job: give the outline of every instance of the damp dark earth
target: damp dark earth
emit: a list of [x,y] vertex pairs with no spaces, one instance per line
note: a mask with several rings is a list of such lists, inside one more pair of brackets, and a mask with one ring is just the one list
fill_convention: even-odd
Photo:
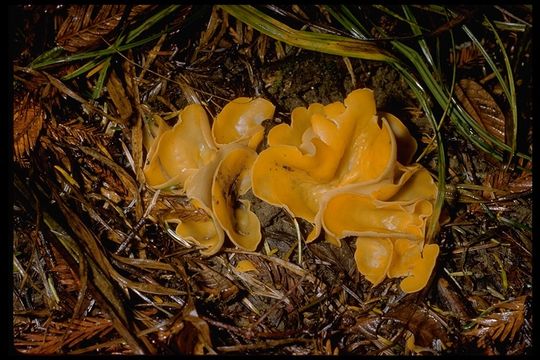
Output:
[[176,354],[307,355],[532,355],[532,205],[532,53],[533,5],[449,6],[427,5],[22,5],[9,7],[11,117],[10,170],[10,296],[9,348],[12,353],[40,355],[172,355]]

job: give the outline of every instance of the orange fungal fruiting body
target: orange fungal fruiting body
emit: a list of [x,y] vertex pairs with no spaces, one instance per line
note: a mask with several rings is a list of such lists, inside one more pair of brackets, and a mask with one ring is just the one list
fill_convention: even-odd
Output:
[[437,188],[428,171],[417,164],[408,166],[416,150],[416,142],[401,121],[391,114],[383,113],[377,114],[372,91],[368,89],[358,89],[349,94],[343,103],[338,102],[327,105],[312,104],[307,108],[293,109],[291,125],[282,124],[271,129],[268,135],[269,147],[260,153],[253,166],[252,173],[253,193],[262,200],[285,209],[293,216],[303,218],[315,226],[306,241],[313,241],[324,229],[326,240],[340,246],[340,239],[349,236],[357,237],[355,258],[358,269],[372,284],[378,284],[387,276],[407,277],[401,282],[402,290],[408,292],[418,291],[426,285],[438,254],[438,245],[424,245],[426,223],[433,211]]
[[274,107],[268,100],[260,99],[239,98],[228,103],[217,116],[211,127],[204,108],[198,104],[190,105],[180,112],[178,122],[170,129],[164,122],[158,123],[158,129],[149,150],[146,164],[143,170],[147,185],[155,189],[169,190],[173,193],[187,196],[194,207],[208,216],[183,219],[169,217],[168,222],[177,223],[176,233],[184,239],[201,246],[203,255],[212,255],[219,251],[224,242],[225,232],[234,244],[248,250],[255,250],[261,239],[259,219],[250,210],[250,202],[238,198],[251,188],[251,166],[257,155],[254,150],[260,142],[264,133],[261,122],[273,117]]
[[355,260],[359,271],[375,286],[387,277],[406,277],[399,283],[404,292],[415,292],[425,287],[435,264],[439,249],[437,245],[424,243],[426,225],[433,212],[437,188],[429,172],[418,164],[410,164],[417,148],[416,142],[399,118],[387,113],[377,113],[372,90],[360,89],[350,93],[344,101],[325,105],[314,103],[307,108],[299,107],[292,111],[290,124],[281,124],[271,128],[267,138],[268,147],[259,154],[255,151],[264,137],[263,121],[272,118],[275,107],[265,99],[238,98],[227,104],[217,116],[211,127],[205,111],[200,105],[189,105],[180,113],[178,123],[171,128],[159,120],[144,170],[147,184],[154,189],[167,189],[188,197],[194,206],[208,216],[202,219],[171,219],[177,223],[177,234],[202,246],[204,255],[215,254],[223,245],[225,233],[240,249],[255,250],[261,239],[260,222],[250,208],[250,203],[240,198],[251,188],[255,196],[313,224],[313,228],[306,240],[311,243],[323,232],[327,241],[340,247],[342,238],[356,236]]

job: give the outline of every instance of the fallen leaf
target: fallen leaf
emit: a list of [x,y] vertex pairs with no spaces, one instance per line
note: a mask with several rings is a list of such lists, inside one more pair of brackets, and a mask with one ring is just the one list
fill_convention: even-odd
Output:
[[56,41],[58,45],[71,52],[92,48],[102,43],[104,38],[119,26],[126,10],[130,11],[126,21],[129,21],[138,15],[148,11],[151,5],[137,5],[127,9],[127,5],[104,5],[98,7],[94,5],[72,5],[68,11],[68,15],[60,27],[56,37]]
[[39,103],[35,102],[27,96],[21,101],[16,101],[14,105],[13,124],[13,134],[14,154],[15,160],[24,165],[24,159],[34,147],[36,143],[43,125],[45,114]]
[[485,128],[487,132],[504,142],[506,133],[505,126],[505,116],[491,95],[479,84],[472,80],[466,79],[462,79],[454,88],[456,96],[466,111],[481,125]]
[[133,113],[133,110],[128,96],[127,95],[121,80],[120,80],[115,71],[112,71],[108,79],[107,84],[107,89],[112,101],[114,104],[119,115],[120,120],[122,125],[127,125],[129,119]]
[[493,306],[493,310],[498,310],[497,312],[484,316],[480,316],[474,319],[475,327],[464,333],[464,335],[477,337],[477,343],[479,347],[485,347],[487,338],[501,342],[507,339],[512,343],[516,335],[524,323],[525,309],[525,303],[528,296],[522,296],[510,301],[504,301]]
[[432,347],[435,340],[440,340],[444,346],[448,346],[451,342],[446,328],[443,323],[426,308],[413,303],[404,303],[392,309],[385,315],[385,317],[397,320],[404,324],[414,335],[415,341],[416,344],[422,347]]
[[460,293],[453,288],[447,280],[443,278],[439,278],[437,282],[437,290],[443,304],[451,311],[460,319],[464,319],[466,320],[470,319],[474,312],[471,305],[465,297]]

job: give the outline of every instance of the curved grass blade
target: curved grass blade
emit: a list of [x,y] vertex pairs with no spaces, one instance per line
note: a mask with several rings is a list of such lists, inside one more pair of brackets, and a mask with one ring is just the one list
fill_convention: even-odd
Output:
[[[429,30],[425,28],[420,26],[416,21],[415,19],[412,19],[407,16],[407,13],[405,18],[401,16],[393,11],[382,5],[372,5],[372,7],[377,9],[401,21],[407,23],[413,27],[417,28],[418,30],[422,29],[425,31],[429,31]],[[404,8],[407,5],[403,5]]]
[[105,61],[103,67],[100,71],[99,77],[96,83],[94,90],[92,94],[92,99],[97,99],[101,94],[102,89],[105,82],[106,76],[110,65],[111,57],[108,57]]
[[136,42],[119,46],[115,48],[112,46],[106,49],[78,54],[50,60],[37,64],[35,64],[30,68],[34,69],[38,69],[49,66],[59,64],[68,63],[74,61],[88,59],[93,59],[97,57],[105,56],[113,54],[117,52],[122,52],[126,50],[140,46],[160,37],[163,34],[171,30],[167,29],[157,34],[154,34]]
[[61,78],[61,80],[66,81],[77,77],[93,69],[97,66],[103,61],[101,57],[96,57],[95,59],[88,62],[76,70],[68,74]]
[[470,29],[465,25],[463,25],[462,28],[467,35],[475,45],[482,54],[497,78],[507,98],[510,99],[510,92],[506,83],[504,80],[502,75],[492,58],[488,53],[481,43],[474,35]]
[[[447,104],[445,92],[439,82],[434,79],[426,64],[415,50],[398,41],[393,41],[392,45],[408,59],[416,68],[423,81],[431,91],[432,94],[442,108],[446,108]],[[460,133],[469,138],[478,147],[484,151],[491,154],[496,158],[501,161],[503,156],[485,142],[480,141],[478,137],[469,135],[471,134],[470,127],[475,128],[480,132],[484,132],[486,136],[490,136],[474,120],[470,118],[471,126],[466,126],[466,112],[453,100],[449,110],[449,115],[453,123],[455,123]],[[366,28],[354,18],[354,16],[345,6],[341,6],[344,16],[339,16],[337,12],[332,10],[332,8],[327,6],[326,9],[334,16],[338,15],[336,18],[354,36],[359,33],[367,33]],[[410,72],[402,64],[397,70],[406,78]],[[347,17],[349,21],[344,21]]]
[[[440,131],[443,122],[447,115],[452,103],[452,99],[454,92],[454,88],[456,81],[457,65],[458,64],[454,63],[452,69],[452,77],[449,96],[447,100],[447,104],[444,110],[440,120],[437,126],[437,131]],[[421,158],[427,154],[430,150],[432,144],[436,137],[433,137],[427,145],[421,155],[417,158],[415,162],[419,162]],[[450,28],[450,32],[452,51],[455,58],[455,44],[454,39],[453,32]]]
[[[444,108],[446,104],[446,99],[448,95],[448,91],[433,77],[427,65],[416,51],[410,47],[400,42],[392,43],[397,50],[409,59],[439,105]],[[467,127],[473,129],[481,138],[486,140],[500,148],[511,150],[508,146],[489,133],[479,124],[452,98],[453,105],[450,109],[449,114],[453,122],[460,123],[458,127],[464,131]],[[492,148],[492,147],[471,134],[469,130],[462,133],[470,140],[476,144],[483,142],[482,148]],[[494,149],[489,152],[495,151],[494,155],[498,160],[502,160],[502,155]]]
[[[512,69],[504,46],[495,28],[486,16],[484,16],[484,23],[493,33],[497,43],[503,55],[508,79],[508,83],[505,82],[501,73],[491,57],[486,50],[466,25],[462,25],[463,30],[483,55],[492,70],[497,78],[510,104],[512,115],[510,146],[508,146],[500,141],[496,142],[497,146],[511,152],[511,155],[515,154],[517,146],[517,109]],[[450,10],[448,10],[451,15],[455,17],[455,13]],[[437,12],[442,9],[436,9]]]
[[[504,155],[495,149],[504,150],[524,159],[531,160],[531,156],[516,151],[517,145],[517,110],[515,104],[515,89],[509,89],[514,86],[511,68],[506,61],[507,57],[502,44],[496,33],[496,39],[503,52],[503,57],[505,57],[505,65],[512,81],[509,81],[510,85],[505,82],[499,70],[490,56],[482,45],[466,25],[460,26],[471,40],[478,48],[495,74],[502,88],[512,107],[512,119],[511,140],[509,145],[492,136],[476,124],[473,118],[454,100],[452,110],[450,114],[452,121],[458,128],[461,133],[474,144],[482,150],[492,155],[499,161],[503,161]],[[433,5],[416,7],[442,15],[448,13],[452,16],[457,16],[454,12],[442,6]],[[433,93],[438,103],[442,106],[441,92],[437,91]],[[409,52],[414,50],[403,45],[401,51],[406,57]],[[412,61],[415,66],[423,78],[429,74],[419,70],[416,62]],[[426,82],[429,88],[437,90],[436,84]],[[475,136],[474,133],[493,144],[496,148]],[[516,132],[516,138],[514,141],[514,132]],[[470,128],[474,131],[472,134]]]
[[[452,105],[449,114],[453,122],[467,139],[481,149],[494,157],[499,161],[503,161],[503,155],[498,149],[512,152],[512,148],[489,133],[479,124],[459,105],[455,99],[452,99]],[[396,49],[409,59],[418,72],[421,78],[427,86],[436,100],[443,109],[445,107],[448,90],[442,87],[436,79],[434,79],[426,64],[415,50],[408,46],[400,42],[392,42]],[[530,156],[522,153],[516,153],[520,157],[530,160]],[[479,135],[475,137],[475,133]]]
[[[341,11],[350,22],[355,27],[351,28],[346,26],[342,23],[351,33],[353,33],[353,29],[360,34],[361,34],[360,39],[365,38],[365,37],[361,31],[365,32],[363,33],[368,33],[367,29],[365,28],[345,5],[341,5]],[[326,10],[328,10],[334,16],[339,13],[334,12],[329,6],[325,6]]]
[[487,17],[484,16],[484,21],[493,33],[495,37],[497,43],[502,53],[505,64],[508,84],[508,89],[509,93],[507,98],[510,104],[512,114],[511,129],[510,145],[512,149],[512,156],[515,152],[517,147],[517,133],[518,129],[517,108],[516,94],[515,90],[515,86],[512,69],[509,58],[506,52],[505,47],[496,30]]
[[[402,7],[406,17],[409,21],[410,26],[413,34],[418,35],[422,35],[421,27],[418,24],[414,15],[410,9],[407,5],[402,5]],[[424,55],[428,62],[434,70],[436,69],[434,61],[428,46],[426,42],[422,37],[418,41],[420,47]]]
[[181,5],[171,5],[157,13],[145,21],[145,22],[135,29],[129,32],[127,36],[126,43],[130,43],[138,37],[145,31],[149,29],[157,23],[167,16],[171,14],[178,9]]
[[236,18],[264,34],[290,45],[310,50],[336,55],[389,62],[390,63],[397,61],[395,57],[373,44],[373,42],[348,38],[336,35],[309,32],[307,31],[295,30],[258,10],[252,6],[248,5],[218,5],[223,9]]
[[28,67],[32,68],[37,64],[48,61],[53,60],[59,57],[64,51],[63,47],[58,46],[46,51],[33,60],[28,66]]
[[[33,62],[31,68],[37,69],[56,64],[67,63],[73,61],[99,57],[113,54],[119,51],[121,52],[132,48],[140,46],[157,38],[171,30],[168,27],[164,30],[156,34],[153,34],[139,41],[133,41],[138,37],[146,30],[150,28],[162,19],[172,13],[180,7],[180,5],[171,5],[157,13],[145,21],[142,25],[131,31],[126,35],[119,37],[115,43],[116,46],[110,46],[106,49],[82,53],[59,58],[45,59],[41,62]],[[124,41],[125,38],[126,44],[120,46]]]
[[501,30],[507,31],[511,31],[524,32],[527,30],[527,26],[528,25],[509,22],[504,22],[495,20],[493,22],[496,27]]
[[[361,40],[365,40],[368,38],[357,28],[362,26],[358,22],[345,6],[342,5],[344,15],[338,12],[336,12],[329,6],[325,6],[325,10],[326,10],[336,19],[341,23],[343,27],[349,31],[352,35],[354,37]],[[345,10],[348,12],[346,14]],[[364,30],[365,33],[365,29]]]

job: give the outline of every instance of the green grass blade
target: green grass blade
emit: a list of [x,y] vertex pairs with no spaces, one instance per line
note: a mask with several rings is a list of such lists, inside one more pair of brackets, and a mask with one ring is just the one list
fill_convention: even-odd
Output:
[[107,73],[110,65],[111,59],[111,57],[109,57],[105,60],[103,68],[100,71],[99,77],[96,83],[94,90],[92,94],[92,99],[97,99],[101,94],[102,88],[103,88]]
[[[156,34],[153,34],[139,41],[133,41],[145,31],[150,28],[162,19],[173,12],[178,9],[179,5],[171,5],[157,13],[148,19],[141,25],[135,29],[129,32],[127,36],[121,36],[115,41],[116,47],[113,44],[106,49],[81,53],[58,58],[47,58],[37,61],[39,58],[33,61],[30,67],[34,69],[43,68],[52,65],[87,59],[91,59],[96,60],[95,57],[102,57],[110,55],[119,51],[121,52],[136,47],[140,46],[158,38],[169,30],[168,26],[164,31],[162,31]],[[120,45],[124,39],[126,40],[124,45]],[[72,74],[69,74],[70,79],[74,77]],[[75,73],[79,75],[85,72],[81,72]],[[92,68],[87,63],[88,69]]]
[[[512,148],[489,133],[459,105],[453,97],[452,102],[449,107],[448,114],[452,122],[456,127],[459,133],[466,138],[479,149],[489,154],[499,161],[503,161],[503,157],[502,150],[512,152]],[[417,51],[399,41],[395,40],[390,42],[398,52],[411,62],[417,71],[420,77],[438,104],[444,109],[448,107],[447,101],[450,91],[445,88],[441,81],[434,78],[427,65]],[[448,13],[444,7],[437,8],[435,5],[435,10],[440,10],[443,15],[447,16]],[[520,157],[530,160],[531,156],[521,153],[516,153]],[[402,76],[408,75],[409,70],[403,67]],[[366,29],[362,27],[362,32],[367,33]],[[361,28],[356,25],[358,31]],[[352,23],[350,18],[348,24]],[[381,35],[386,35],[382,31]],[[451,13],[450,15],[455,16]]]
[[[407,5],[402,5],[403,10],[406,17],[409,21],[410,26],[412,31],[414,35],[422,35],[422,32],[419,25],[418,25],[414,15]],[[434,70],[436,69],[434,61],[426,41],[422,37],[418,41],[420,47],[426,59],[431,66]]]
[[525,32],[527,29],[527,25],[523,24],[513,23],[509,22],[505,22],[494,20],[496,21],[493,21],[494,25],[499,29],[504,31]]
[[[483,150],[491,154],[498,160],[502,161],[502,155],[495,149],[477,137],[472,135],[470,128],[472,128],[484,138],[493,143],[497,141],[501,144],[505,145],[486,131],[463,109],[453,100],[449,110],[449,115],[453,123],[455,123],[461,134],[468,138],[471,142]],[[436,100],[443,109],[447,107],[447,99],[449,92],[441,85],[439,81],[434,78],[430,70],[417,51],[399,41],[391,41],[391,43],[396,49],[399,52],[413,64],[421,78],[427,86]],[[402,66],[401,74],[406,76],[409,70]],[[381,31],[384,36],[385,34]]]
[[[457,64],[454,62],[452,69],[452,77],[450,89],[450,92],[447,99],[447,103],[441,116],[441,119],[438,124],[436,131],[440,131],[444,120],[446,117],[452,104],[452,99],[454,92],[454,87],[456,80],[457,68]],[[426,147],[422,153],[416,160],[416,162],[419,162],[421,158],[427,154],[430,150],[432,143],[436,138],[435,136]],[[451,43],[452,49],[451,47],[455,59],[455,44],[454,39],[453,32],[454,31],[450,30]]]
[[145,22],[135,29],[129,32],[127,36],[126,43],[130,43],[138,37],[145,31],[149,29],[164,18],[172,13],[178,9],[181,5],[171,5],[166,8],[160,11],[146,20]]
[[315,33],[307,31],[295,30],[265,14],[252,6],[248,5],[218,5],[231,15],[262,33],[290,45],[310,50],[336,55],[389,62],[391,63],[397,60],[394,56],[376,46],[373,42],[348,38],[341,36],[330,34]]
[[165,30],[159,33],[151,35],[141,40],[120,46],[116,48],[112,46],[106,49],[89,52],[67,56],[62,58],[55,59],[36,64],[31,68],[36,69],[43,68],[52,65],[67,63],[80,60],[88,59],[105,56],[113,54],[117,52],[122,52],[142,45],[158,38],[164,33],[165,33],[169,30]]
[[463,25],[462,28],[467,35],[475,45],[482,54],[497,78],[502,88],[505,95],[509,100],[510,96],[510,92],[507,85],[502,76],[498,68],[492,58],[487,51],[480,42],[474,35],[470,29],[465,25]]
[[27,66],[31,68],[36,64],[42,62],[49,61],[58,58],[64,51],[63,47],[58,46],[46,51],[33,60],[33,61]]
[[[348,8],[347,6],[343,5],[341,5],[341,10],[344,15],[354,26],[357,31],[360,35],[359,39],[360,38],[367,38],[362,34],[364,33],[368,33],[368,32],[365,28],[352,13]],[[327,10],[328,9],[330,8],[329,6],[325,6]]]
[[517,108],[517,101],[516,97],[515,86],[512,69],[509,58],[505,50],[505,47],[496,30],[487,17],[484,17],[484,21],[488,27],[493,33],[495,37],[497,43],[502,53],[505,64],[508,84],[509,95],[507,98],[509,102],[512,115],[511,124],[511,136],[509,137],[510,145],[512,149],[512,154],[514,154],[516,150],[517,146],[517,133],[518,129]]
[[355,23],[353,23],[349,17],[336,12],[329,6],[325,5],[325,10],[326,10],[335,18],[340,22],[342,26],[350,32],[353,36],[354,37],[361,40],[365,40],[366,38],[362,33],[357,27]]
[[372,7],[377,9],[399,20],[409,24],[409,25],[414,26],[425,31],[429,31],[429,30],[423,27],[419,26],[417,22],[414,20],[409,19],[411,18],[405,17],[405,18],[394,12],[382,5],[372,5]]
[[82,66],[61,78],[61,80],[66,81],[77,77],[89,71],[94,68],[102,61],[102,57],[97,57],[93,60],[89,61]]

